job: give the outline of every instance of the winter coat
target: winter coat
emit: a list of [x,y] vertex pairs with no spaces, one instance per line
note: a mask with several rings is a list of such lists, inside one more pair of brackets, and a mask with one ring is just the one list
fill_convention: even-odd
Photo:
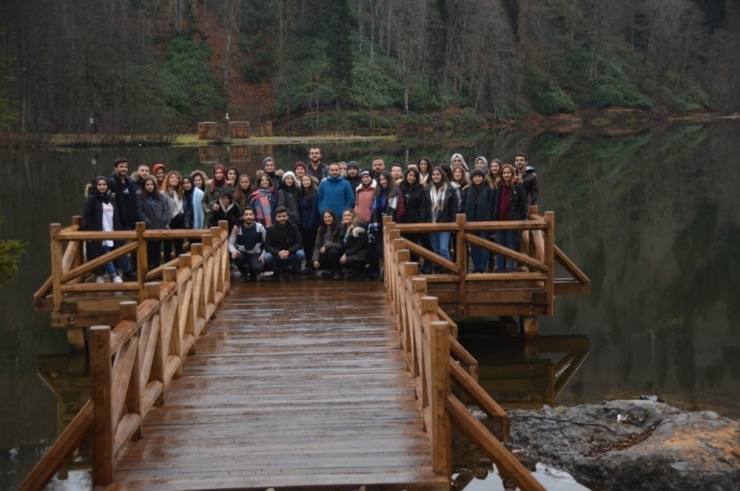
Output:
[[410,187],[405,181],[399,188],[404,198],[405,213],[399,223],[426,223],[431,221],[430,216],[431,208],[428,195],[425,191],[425,186],[417,183]]
[[320,260],[320,251],[321,247],[326,247],[326,249],[338,248],[342,247],[340,236],[340,227],[335,227],[331,232],[331,237],[327,242],[320,228],[316,237],[314,246],[313,255],[311,259],[311,262]]
[[[190,221],[189,228],[194,229],[201,229],[205,227],[205,216],[201,204],[204,193],[198,187],[193,187],[191,196],[190,196],[192,208],[192,217],[188,217]],[[187,199],[187,194],[184,194],[183,199]],[[186,218],[186,226],[187,222],[188,218]]]
[[463,208],[467,221],[490,221],[490,203],[492,191],[490,187],[484,181],[480,186],[481,188],[476,198],[475,186],[473,185],[468,186],[464,203]]
[[340,237],[344,250],[344,254],[350,259],[361,261],[366,261],[368,258],[368,236],[366,228],[361,223],[350,230],[344,224],[340,230]]
[[259,187],[260,177],[264,172],[269,177],[272,184],[273,189],[277,190],[282,182],[283,170],[279,169],[276,170],[271,173],[266,173],[263,169],[257,171],[256,176],[257,177],[256,184]]
[[300,220],[299,227],[303,230],[312,230],[318,228],[319,224],[318,199],[317,191],[311,198],[301,197],[299,198],[298,205]]
[[137,218],[137,201],[136,194],[140,187],[127,175],[123,184],[115,171],[108,179],[108,186],[117,207],[120,222],[122,229],[129,230],[134,229]]
[[538,197],[539,191],[538,179],[533,166],[529,165],[525,167],[525,172],[522,181],[522,187],[526,193],[527,203],[529,206],[536,205]]
[[326,177],[328,177],[328,166],[322,162],[319,162],[319,167],[315,170],[314,170],[310,161],[306,166],[306,173],[311,176],[316,178],[320,182]]
[[[88,231],[103,231],[103,210],[104,196],[97,194],[93,188],[85,200],[83,211],[83,230]],[[102,241],[87,241],[86,245],[87,261],[91,260],[101,256],[104,254]],[[109,193],[106,197],[113,206],[113,230],[121,230],[121,224],[116,202]]]
[[319,215],[322,216],[326,210],[332,210],[338,217],[342,214],[344,210],[353,208],[355,203],[355,195],[348,182],[341,176],[333,177],[327,176],[325,180],[320,183],[318,193],[318,199]]
[[[235,225],[242,219],[242,212],[238,205],[234,201],[232,192],[228,189],[223,189],[217,201],[212,202],[210,206],[211,212],[209,216],[209,226],[214,227],[219,227],[219,221],[226,220],[228,223],[228,231],[232,230]],[[223,196],[229,196],[231,199],[231,206],[225,208],[221,205],[220,198]],[[213,205],[219,204],[219,211],[213,211]]]
[[229,251],[254,254],[262,254],[264,251],[264,245],[266,238],[266,230],[264,226],[258,222],[254,222],[255,231],[257,235],[257,240],[254,246],[251,250],[246,250],[242,237],[249,229],[245,228],[243,221],[233,228],[229,238]]
[[152,199],[140,189],[137,198],[137,211],[138,221],[145,222],[147,230],[162,230],[167,229],[171,218],[171,212],[169,208],[168,201],[165,196],[160,195],[158,199]]
[[372,202],[377,184],[375,180],[372,180],[370,186],[365,188],[361,185],[356,188],[356,197],[354,209],[360,220],[365,223],[370,223],[372,211]]
[[265,251],[276,257],[280,251],[284,249],[284,245],[281,244],[282,238],[282,233],[285,232],[287,241],[287,249],[290,254],[294,254],[303,248],[301,235],[297,225],[290,222],[288,222],[283,230],[277,223],[267,228],[266,235]]
[[[509,203],[509,220],[526,220],[528,209],[526,198],[526,193],[520,184],[515,183],[511,191]],[[500,200],[501,188],[504,184],[500,184],[494,188],[492,193],[489,207],[491,220],[498,221],[500,214]]]
[[460,203],[459,190],[448,184],[443,197],[443,206],[437,213],[435,217],[432,209],[433,207],[433,202],[431,194],[431,190],[434,185],[433,183],[428,185],[425,191],[429,202],[430,218],[433,223],[448,223],[456,221],[456,216],[460,209]]
[[288,211],[290,220],[300,226],[301,219],[298,207],[298,197],[299,191],[297,186],[288,187],[284,182],[281,183],[277,193],[277,207],[284,206]]

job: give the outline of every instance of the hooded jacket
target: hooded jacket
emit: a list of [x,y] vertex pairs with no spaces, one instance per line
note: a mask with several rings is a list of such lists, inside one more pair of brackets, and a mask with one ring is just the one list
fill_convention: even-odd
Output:
[[376,181],[373,179],[368,187],[364,188],[361,183],[356,189],[356,199],[354,209],[360,220],[365,223],[370,223],[372,215],[372,202],[374,197],[375,189],[377,185]]
[[344,250],[344,254],[350,259],[358,261],[367,261],[368,257],[368,235],[365,226],[359,225],[349,228],[343,224],[340,230],[340,237]]
[[320,183],[318,193],[318,198],[319,216],[323,216],[323,213],[327,210],[332,210],[338,217],[342,214],[344,210],[354,207],[355,201],[354,193],[347,181],[341,175],[336,177],[327,176],[325,180]]
[[[169,208],[168,199],[160,194],[157,199],[152,198],[141,189],[137,193],[137,211],[138,221],[142,221],[146,223],[146,228],[150,230],[162,230],[168,228],[171,217],[171,212]],[[159,193],[159,191],[154,192]]]
[[290,220],[300,226],[301,222],[301,218],[298,207],[299,195],[299,188],[295,185],[289,186],[283,181],[278,189],[277,196],[277,207],[284,206],[288,211]]
[[[232,193],[230,189],[224,188],[221,192],[218,200],[211,203],[211,212],[209,218],[209,225],[212,227],[217,227],[219,221],[224,220],[228,221],[228,230],[232,230],[235,225],[242,219],[242,212],[238,205],[236,204]],[[224,207],[221,203],[221,197],[227,196],[231,199],[231,203],[228,207]],[[216,204],[219,204],[219,211],[214,211],[212,206]]]
[[533,166],[527,164],[522,181],[522,186],[526,194],[527,200],[527,204],[530,206],[535,205],[537,202],[539,191],[538,179]]

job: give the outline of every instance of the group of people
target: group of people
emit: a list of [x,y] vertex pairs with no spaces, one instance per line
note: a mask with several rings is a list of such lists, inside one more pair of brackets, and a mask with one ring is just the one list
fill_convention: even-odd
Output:
[[[291,171],[281,171],[272,157],[264,157],[262,168],[254,178],[218,163],[212,167],[210,179],[201,169],[186,175],[166,170],[165,164],[141,165],[130,175],[126,158],[115,159],[113,172],[109,177],[97,176],[89,186],[84,208],[83,229],[97,231],[134,230],[136,222],[145,222],[147,229],[198,229],[216,225],[226,219],[230,232],[229,245],[232,261],[241,274],[242,281],[256,281],[263,272],[276,280],[316,270],[336,280],[351,271],[356,279],[381,278],[383,216],[391,216],[397,223],[438,223],[455,222],[457,213],[464,213],[469,221],[526,220],[528,206],[536,204],[539,192],[538,180],[526,154],[517,153],[513,165],[477,156],[471,169],[460,153],[453,154],[449,164],[434,165],[430,158],[422,157],[403,166],[394,163],[387,171],[383,158],[375,157],[369,169],[361,169],[357,161],[323,163],[320,147],[311,147],[307,163],[298,160]],[[183,240],[148,241],[147,263],[150,270],[159,266],[162,256],[166,263],[183,252]],[[407,234],[408,239],[449,260],[451,232],[441,231],[427,234]],[[474,272],[515,270],[515,262],[498,255],[495,264],[488,250],[472,246],[471,251]],[[105,271],[114,282],[136,279],[132,264],[136,264],[135,254],[130,262],[124,256],[118,264],[108,263],[96,280],[103,283]],[[512,249],[517,248],[517,232],[512,230],[480,235]],[[111,241],[94,241],[87,244],[88,261],[108,252],[118,245]],[[434,273],[431,263],[425,262],[422,273]]]

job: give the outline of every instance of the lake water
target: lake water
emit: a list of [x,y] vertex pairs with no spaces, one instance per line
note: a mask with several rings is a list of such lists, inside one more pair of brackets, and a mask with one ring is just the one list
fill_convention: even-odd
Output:
[[[585,362],[555,397],[554,404],[570,405],[654,393],[672,404],[691,409],[710,408],[730,417],[740,417],[740,233],[740,201],[737,190],[740,179],[740,124],[669,126],[626,136],[528,134],[510,131],[493,135],[422,135],[385,142],[321,144],[326,160],[355,160],[368,167],[373,155],[383,156],[388,164],[429,156],[436,162],[449,161],[451,153],[460,151],[471,164],[477,154],[510,161],[517,150],[527,151],[540,179],[540,210],[555,211],[557,243],[592,280],[591,296],[557,298],[556,316],[541,319],[541,331],[555,346],[525,347],[515,344],[502,353],[499,340],[480,328],[466,329],[461,339],[481,361],[482,382],[502,396],[519,391],[496,386],[494,375],[499,365],[555,363],[571,350],[588,352]],[[274,155],[279,167],[287,170],[295,160],[306,160],[308,145],[240,148],[129,148],[121,149],[0,152],[0,215],[7,217],[0,229],[0,238],[20,238],[28,244],[18,276],[0,288],[0,392],[4,400],[0,408],[0,489],[14,488],[56,436],[59,415],[80,405],[86,382],[84,358],[67,357],[65,333],[49,328],[49,313],[34,313],[31,296],[49,275],[48,225],[53,222],[69,224],[72,215],[81,214],[84,184],[98,174],[109,175],[114,158],[125,155],[132,165],[161,161],[176,171],[208,170],[215,158],[254,174],[267,154]],[[60,490],[87,486],[84,475],[53,486]],[[50,387],[65,395],[57,398]],[[536,403],[530,392],[529,405]]]

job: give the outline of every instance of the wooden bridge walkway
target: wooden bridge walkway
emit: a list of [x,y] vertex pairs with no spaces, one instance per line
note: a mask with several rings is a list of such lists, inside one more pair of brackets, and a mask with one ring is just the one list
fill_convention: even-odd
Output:
[[415,392],[384,290],[378,283],[353,283],[351,288],[328,281],[302,281],[290,283],[263,283],[232,286],[232,292],[197,344],[195,354],[183,360],[182,377],[168,384],[165,405],[152,409],[143,422],[143,438],[127,443],[116,462],[113,485],[97,489],[258,489],[295,487],[335,489],[373,485],[388,489],[448,489],[449,477],[432,472],[431,446],[425,435]]

